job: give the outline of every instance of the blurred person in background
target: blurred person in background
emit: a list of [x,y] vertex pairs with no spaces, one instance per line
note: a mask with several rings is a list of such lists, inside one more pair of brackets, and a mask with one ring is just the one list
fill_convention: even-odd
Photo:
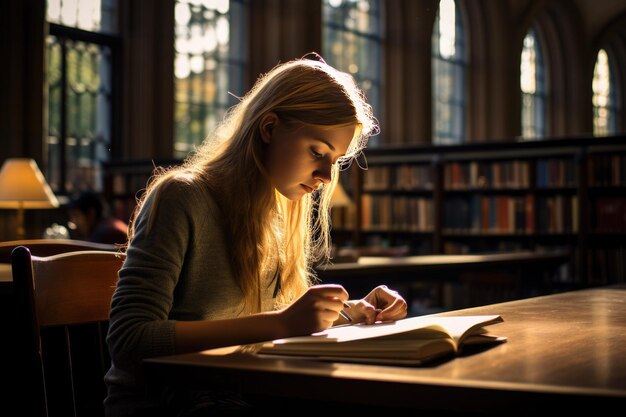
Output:
[[84,191],[70,201],[68,208],[70,235],[72,239],[84,240],[93,242],[111,244],[125,244],[128,236],[128,225],[121,220],[110,215],[108,206],[97,192],[90,191]]

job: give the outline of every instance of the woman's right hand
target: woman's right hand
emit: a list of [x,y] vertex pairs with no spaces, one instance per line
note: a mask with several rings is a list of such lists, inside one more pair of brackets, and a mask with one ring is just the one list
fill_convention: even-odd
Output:
[[331,326],[339,318],[339,313],[343,308],[343,302],[348,300],[348,292],[340,285],[330,284],[312,286],[303,295],[292,304],[280,312],[278,312],[286,333],[286,337],[302,335],[307,335],[324,330]]

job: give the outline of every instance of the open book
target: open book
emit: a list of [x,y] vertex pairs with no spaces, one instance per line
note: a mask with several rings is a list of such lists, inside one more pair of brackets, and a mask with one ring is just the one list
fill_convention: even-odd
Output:
[[338,326],[307,336],[280,339],[265,343],[260,347],[259,354],[285,355],[336,361],[388,364],[420,365],[434,359],[460,353],[464,346],[491,343],[505,342],[506,338],[490,334],[483,327],[504,321],[499,315],[480,315],[478,316],[458,316],[438,317],[426,316],[407,318],[393,322],[376,323],[371,325],[359,324]]

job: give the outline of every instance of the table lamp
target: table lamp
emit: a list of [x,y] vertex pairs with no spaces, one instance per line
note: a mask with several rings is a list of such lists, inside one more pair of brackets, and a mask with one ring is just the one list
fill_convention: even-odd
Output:
[[42,173],[33,159],[25,158],[10,158],[5,160],[0,171],[0,208],[7,209],[17,209],[17,240],[25,239],[24,216],[24,209],[34,209],[55,208],[59,206],[59,202],[46,181]]
[[344,207],[349,206],[353,203],[350,198],[347,194],[345,190],[340,182],[338,182],[331,198],[330,205],[333,207]]

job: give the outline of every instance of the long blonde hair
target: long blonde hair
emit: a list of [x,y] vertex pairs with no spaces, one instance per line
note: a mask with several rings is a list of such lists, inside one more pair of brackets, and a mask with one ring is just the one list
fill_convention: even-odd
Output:
[[[315,280],[311,266],[314,262],[329,256],[330,231],[329,210],[330,198],[338,180],[339,165],[349,162],[363,150],[370,135],[377,132],[378,127],[370,106],[352,76],[335,69],[323,62],[304,59],[298,59],[277,66],[261,77],[239,103],[231,108],[215,131],[179,166],[155,172],[140,200],[131,223],[129,242],[134,233],[134,221],[149,194],[157,190],[162,183],[182,177],[203,182],[212,191],[225,219],[224,230],[231,256],[230,262],[235,280],[244,295],[244,312],[251,313],[260,311],[262,286],[271,271],[279,271],[280,289],[276,301],[276,307],[286,305],[302,294]],[[261,118],[269,112],[275,112],[281,120],[293,125],[309,125],[327,128],[355,126],[355,133],[347,152],[333,167],[330,182],[311,195],[307,194],[297,201],[288,200],[274,189],[263,163],[265,148],[260,133]]]

